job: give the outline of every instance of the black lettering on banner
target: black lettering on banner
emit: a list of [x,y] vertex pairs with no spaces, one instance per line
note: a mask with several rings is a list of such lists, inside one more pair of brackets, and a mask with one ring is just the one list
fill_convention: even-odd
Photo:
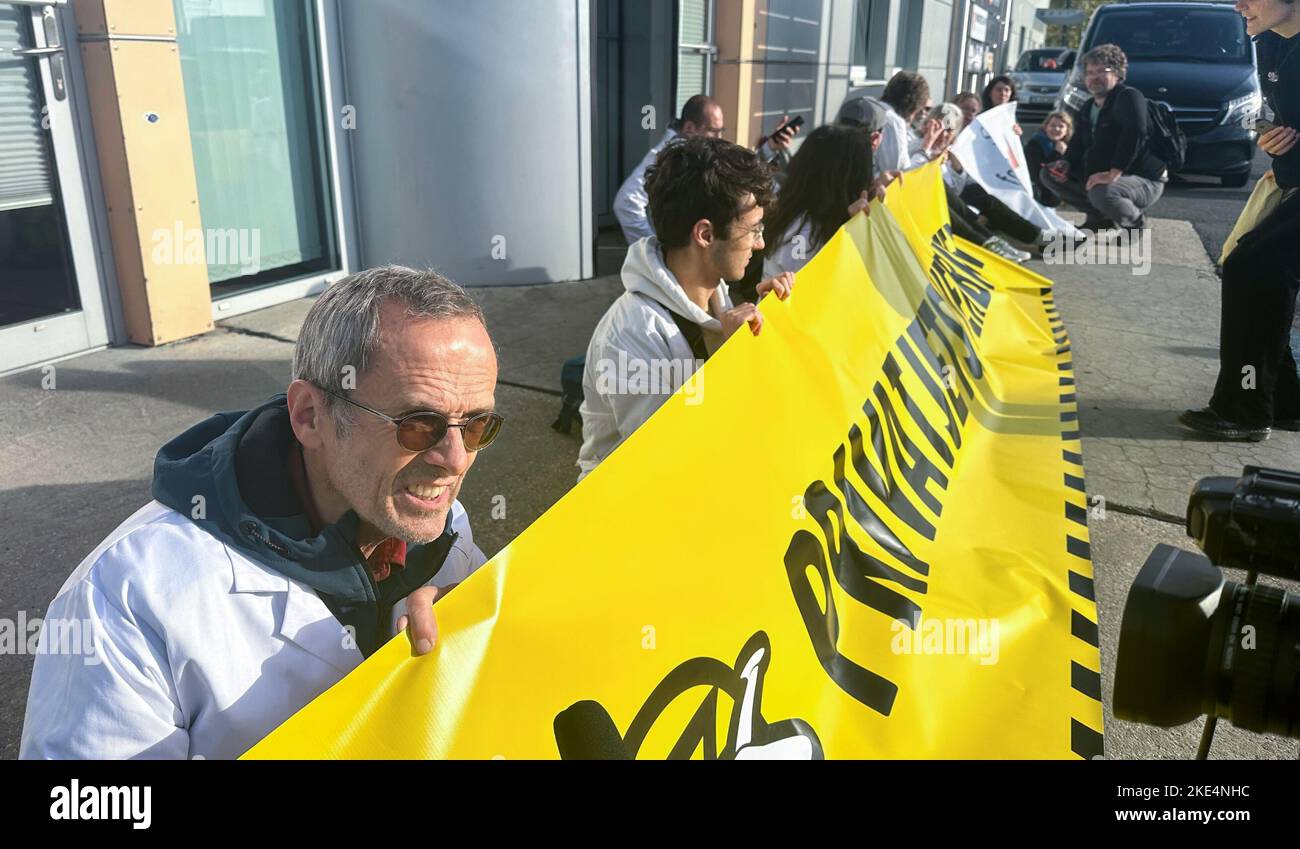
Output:
[[[935,380],[911,346],[900,336],[897,346],[935,403],[944,413],[948,435],[956,449],[960,449],[961,445],[960,423],[964,423],[967,413],[964,401],[949,390],[945,392]],[[924,336],[919,333],[919,324],[914,320],[908,329],[907,334],[919,347],[921,355],[936,374],[942,374],[942,368],[935,353],[925,345]]]
[[[890,385],[903,403],[904,409],[917,427],[925,436],[935,451],[951,469],[954,459],[950,448],[919,409],[902,383],[902,372],[893,354],[891,353],[886,357],[883,367],[883,371]],[[883,387],[877,384],[875,391],[878,398],[886,397]],[[896,344],[905,345],[901,337]]]
[[[939,324],[934,308],[928,302],[923,302],[918,307],[917,316],[912,326],[918,328],[916,335],[927,342],[933,337],[937,339],[947,354],[947,359],[930,344],[918,344],[918,348],[931,351],[940,365],[939,374],[943,373],[942,366],[951,364],[961,384],[961,393],[957,393],[952,389],[948,390],[958,402],[963,395],[974,397],[974,389],[972,383],[974,375],[970,374],[970,363],[965,361],[964,357],[958,355],[947,334],[943,332]],[[932,286],[927,292],[933,292]],[[961,368],[964,363],[968,368]]]
[[[863,409],[869,419],[873,450],[886,466],[891,456],[912,488],[937,516],[942,514],[942,505],[936,496],[927,489],[926,480],[934,480],[942,490],[947,488],[948,479],[919,449],[903,429],[894,410],[892,403],[881,385],[877,383],[874,388],[883,416],[877,413],[870,400],[865,403]],[[886,452],[884,442],[884,433],[887,429],[892,454]],[[913,462],[909,464],[903,457],[904,449]],[[886,425],[881,426],[882,417]]]
[[[862,408],[868,420],[871,446],[880,469],[868,458],[861,428],[853,424],[847,437],[852,464],[862,481],[893,515],[925,539],[934,540],[937,528],[898,482],[894,470],[936,517],[942,516],[942,500],[928,488],[932,480],[939,492],[947,491],[948,477],[907,434],[886,385],[896,393],[904,411],[944,464],[952,469],[963,444],[962,433],[984,372],[972,340],[980,335],[993,288],[979,276],[980,260],[950,248],[951,231],[942,230],[934,238],[935,257],[930,270],[931,284],[905,333],[894,344],[944,417],[948,441],[925,415],[904,386],[899,358],[891,350],[883,364],[884,382],[876,381]],[[919,625],[921,606],[879,581],[891,582],[920,593],[928,592],[928,584],[864,552],[848,533],[844,513],[851,515],[873,541],[905,567],[928,578],[931,566],[914,555],[845,477],[845,447],[841,443],[833,453],[834,481],[843,499],[819,479],[807,487],[803,503],[825,537],[825,549],[816,535],[802,528],[794,533],[784,559],[793,596],[820,664],[835,683],[854,699],[885,716],[890,714],[899,686],[843,656],[838,649],[839,625],[832,591],[830,555],[837,584],[849,597],[914,629]],[[813,566],[822,582],[823,608],[808,573]],[[948,364],[956,371],[957,381],[949,380]],[[934,378],[942,375],[943,389]]]
[[[914,628],[920,617],[920,607],[902,594],[869,580],[875,578],[891,581],[920,593],[928,591],[926,583],[893,568],[862,550],[846,531],[842,502],[820,481],[816,481],[805,491],[805,505],[822,530],[834,565],[837,581],[847,594],[865,605]],[[836,479],[848,494],[851,514],[855,503],[867,511],[866,522],[855,514],[855,519],[884,547],[901,549],[908,561],[915,564],[921,574],[928,574],[928,565],[916,559],[868,507],[857,492],[841,478]],[[837,453],[841,473],[843,468],[843,447]],[[838,526],[832,529],[830,519],[833,514]]]
[[[983,369],[969,336],[965,325],[950,314],[948,309],[944,309],[945,302],[934,287],[929,287],[927,291],[927,297],[930,301],[937,319],[936,326],[942,335],[942,326],[947,326],[960,341],[965,351],[962,359],[968,367],[973,379],[977,380],[983,377]],[[924,316],[922,312],[918,309],[918,315]]]
[[[839,653],[837,646],[839,630],[828,569],[821,544],[811,532],[801,529],[793,535],[785,556],[785,566],[796,604],[813,645],[818,660],[831,679],[843,690],[857,701],[885,716],[890,715],[899,687],[884,677],[861,666]],[[821,579],[825,610],[821,608],[814,589],[809,580],[808,569],[811,565]]]
[[949,244],[946,230],[939,230],[932,239],[934,254],[930,271],[930,275],[936,286],[942,290],[947,300],[967,317],[976,336],[981,336],[984,318],[991,300],[992,286],[983,280],[974,266],[983,265],[976,258],[959,251],[954,251]]
[[[883,475],[866,459],[860,427],[854,424],[849,433],[850,454],[852,464],[869,488],[879,499],[887,504],[891,511],[919,534],[930,540],[935,538],[936,529],[930,521],[926,519],[896,483],[892,470],[888,462],[882,460]],[[921,569],[910,563],[916,569],[924,574],[929,568]],[[842,446],[837,453],[837,462],[842,455]]]

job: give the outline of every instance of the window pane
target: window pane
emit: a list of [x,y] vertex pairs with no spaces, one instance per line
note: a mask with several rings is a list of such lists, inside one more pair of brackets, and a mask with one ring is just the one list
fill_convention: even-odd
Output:
[[683,107],[688,99],[697,94],[705,93],[707,61],[709,57],[696,53],[680,52],[679,57],[676,113],[679,116]]
[[708,43],[708,0],[681,0],[680,7],[680,44],[703,45]]
[[[325,144],[314,21],[310,0],[174,0],[203,226],[206,230],[210,279],[218,287],[215,296],[336,267],[332,198],[325,168]],[[249,262],[250,247],[256,247],[257,258]]]

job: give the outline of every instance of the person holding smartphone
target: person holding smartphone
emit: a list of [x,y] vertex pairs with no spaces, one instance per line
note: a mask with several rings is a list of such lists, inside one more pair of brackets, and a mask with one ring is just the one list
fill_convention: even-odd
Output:
[[1263,118],[1274,126],[1261,134],[1257,145],[1273,159],[1271,174],[1283,196],[1278,206],[1244,235],[1223,263],[1220,340],[1220,371],[1209,407],[1183,412],[1180,422],[1201,434],[1218,440],[1257,441],[1268,438],[1272,430],[1300,431],[1300,378],[1290,340],[1300,282],[1300,252],[1295,247],[1300,235],[1300,146],[1296,143],[1300,121],[1300,0],[1237,0],[1234,7],[1245,18],[1248,34],[1255,36],[1261,85],[1267,107]]

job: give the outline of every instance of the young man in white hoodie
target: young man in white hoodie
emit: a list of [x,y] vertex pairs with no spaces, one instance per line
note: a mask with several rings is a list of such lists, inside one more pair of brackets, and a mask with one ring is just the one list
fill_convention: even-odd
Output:
[[[740,280],[754,252],[763,250],[763,215],[773,196],[771,167],[753,152],[720,139],[698,137],[665,147],[646,176],[649,215],[657,236],[644,237],[631,246],[621,275],[627,291],[612,305],[596,327],[587,351],[581,410],[584,440],[578,459],[580,481],[658,409],[734,331],[747,324],[756,336],[761,330],[762,316],[754,304],[733,305],[725,283]],[[793,286],[793,275],[787,273],[758,285],[759,298],[770,291],[785,300]]]

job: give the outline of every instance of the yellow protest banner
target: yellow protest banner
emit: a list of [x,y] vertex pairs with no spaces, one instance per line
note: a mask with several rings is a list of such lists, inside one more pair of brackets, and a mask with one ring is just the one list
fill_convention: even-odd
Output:
[[1101,754],[1100,665],[1070,348],[1046,280],[951,236],[937,164],[892,187],[887,202],[852,220],[800,273],[791,299],[762,303],[766,324],[759,338],[739,332],[618,451],[437,608],[442,639],[432,655],[412,660],[404,637],[394,640],[246,754],[252,758],[545,758],[566,757],[1088,758]]

